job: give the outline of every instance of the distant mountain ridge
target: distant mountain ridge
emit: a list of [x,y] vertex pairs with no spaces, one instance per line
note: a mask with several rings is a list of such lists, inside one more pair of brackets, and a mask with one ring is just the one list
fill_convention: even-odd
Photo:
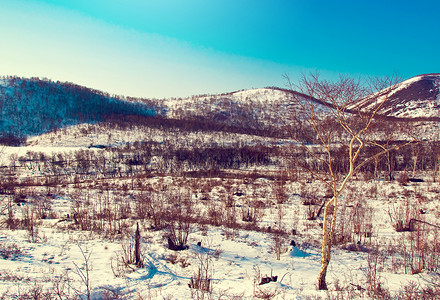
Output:
[[[36,78],[2,77],[0,81],[0,143],[3,137],[14,136],[19,137],[37,135],[62,127],[84,123],[94,123],[104,121],[115,115],[154,116],[158,115],[171,121],[166,126],[186,126],[188,120],[194,128],[207,128],[254,134],[273,135],[283,135],[281,128],[288,125],[291,110],[300,109],[294,106],[292,99],[299,96],[309,100],[309,96],[291,90],[275,87],[252,89],[214,95],[202,95],[176,99],[151,100],[130,98],[112,97],[109,94],[71,83],[64,83]],[[359,100],[355,105],[349,107],[349,111],[369,111],[380,101],[386,100],[377,115],[402,119],[440,120],[440,74],[424,74],[406,80],[376,94]],[[319,107],[319,111],[326,113],[328,104],[313,98]],[[134,118],[130,122],[168,122],[164,120],[142,120]]]

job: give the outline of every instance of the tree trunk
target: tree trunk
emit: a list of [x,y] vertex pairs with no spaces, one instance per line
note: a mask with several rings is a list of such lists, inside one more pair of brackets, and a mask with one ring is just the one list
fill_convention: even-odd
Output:
[[390,152],[387,153],[388,170],[388,180],[391,181],[393,180],[393,175],[391,161]]
[[414,161],[413,167],[412,176],[414,179],[416,171],[417,167],[418,155],[415,155],[413,158],[413,163]]
[[377,175],[378,167],[379,160],[380,159],[376,158],[374,160],[374,179],[377,179]]
[[[331,247],[333,242],[333,238],[336,216],[336,203],[337,197],[335,194],[332,199],[325,205],[323,224],[323,232],[321,258],[321,268],[320,272],[318,276],[318,290],[327,290],[326,277],[327,270],[331,257]],[[333,216],[330,225],[329,222],[329,217],[332,212]]]
[[439,175],[438,182],[440,185],[440,154],[438,157],[438,171]]
[[137,222],[137,227],[135,235],[135,263],[138,268],[142,268],[143,267],[143,263],[141,259],[140,244],[140,236],[139,225]]
[[326,274],[329,261],[328,263],[328,260],[326,264],[322,264],[320,274],[319,272],[318,279],[318,289],[321,290],[326,290],[328,289],[326,283]]

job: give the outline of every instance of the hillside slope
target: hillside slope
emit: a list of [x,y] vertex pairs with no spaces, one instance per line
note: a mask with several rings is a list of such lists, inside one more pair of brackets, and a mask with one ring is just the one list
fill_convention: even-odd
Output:
[[[280,128],[288,125],[293,111],[297,111],[301,109],[295,104],[294,97],[308,101],[309,97],[291,90],[274,87],[262,88],[238,91],[214,95],[199,95],[186,98],[172,99],[165,100],[161,105],[166,106],[167,116],[171,118],[190,119],[196,118],[201,119],[201,118],[223,124],[227,126],[241,127],[245,130],[257,130],[279,131]],[[312,99],[320,107],[318,110],[323,112],[327,110],[325,104],[316,99]]]
[[130,115],[155,115],[155,110],[146,106],[145,104],[125,101],[117,98],[111,97],[107,94],[81,86],[69,83],[54,82],[37,78],[27,79],[15,77],[0,78],[0,136],[21,136],[38,135],[51,130],[71,125],[101,121],[107,117],[115,114]]
[[[293,97],[307,97],[294,91],[274,87],[246,90],[214,95],[199,95],[186,98],[155,100],[128,98],[112,97],[105,93],[70,83],[53,82],[48,80],[5,77],[0,79],[0,142],[16,137],[35,136],[63,127],[87,123],[94,123],[111,119],[111,122],[124,122],[124,126],[138,125],[149,126],[156,128],[178,128],[188,131],[217,131],[275,137],[289,137],[292,113],[301,113],[300,108],[294,105]],[[371,110],[376,104],[388,98],[378,114],[411,120],[421,119],[435,121],[440,119],[440,74],[427,74],[417,76],[359,101],[350,111],[359,110]],[[160,115],[161,118],[150,119],[136,118],[110,118],[115,115],[128,115],[145,116]],[[312,98],[317,104],[315,112],[328,113],[328,104]],[[431,132],[435,126],[431,122],[423,125],[423,132]]]
[[435,74],[427,74],[419,75],[399,83],[376,94],[361,100],[356,105],[357,108],[363,110],[370,110],[382,101],[386,100],[382,106],[378,113],[382,115],[403,118],[423,118],[440,119],[440,73]]

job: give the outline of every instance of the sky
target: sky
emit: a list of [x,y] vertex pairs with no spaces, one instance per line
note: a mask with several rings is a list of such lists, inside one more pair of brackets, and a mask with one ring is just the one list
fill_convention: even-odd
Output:
[[287,83],[283,75],[287,74],[295,82],[300,74],[318,71],[329,80],[342,74],[352,76],[386,76],[395,73],[405,79],[422,73],[440,73],[440,17],[440,1],[434,0],[417,1],[371,0],[367,1],[283,0],[70,0],[0,0],[0,75],[11,75],[48,78],[55,81],[67,81],[119,95],[150,98],[183,97],[199,94],[228,92],[237,90],[273,86],[285,87]]

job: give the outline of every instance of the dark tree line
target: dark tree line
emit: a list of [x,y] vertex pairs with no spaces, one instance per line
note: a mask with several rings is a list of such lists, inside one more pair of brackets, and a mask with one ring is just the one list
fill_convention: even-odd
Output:
[[284,138],[288,137],[287,132],[280,131],[280,128],[267,126],[257,127],[250,127],[239,125],[230,125],[218,120],[216,120],[201,116],[182,119],[170,118],[164,117],[160,115],[156,115],[153,117],[134,115],[110,115],[106,117],[104,126],[115,129],[128,130],[138,127],[145,127],[159,129],[165,131],[200,132],[222,132],[244,134],[259,136]]
[[262,146],[260,147],[242,146],[240,147],[230,147],[228,148],[214,147],[202,149],[179,149],[166,154],[165,157],[169,159],[175,157],[177,161],[187,163],[191,170],[198,169],[204,170],[223,169],[221,168],[230,169],[237,169],[243,167],[247,167],[255,165],[268,165],[270,162],[270,149]]
[[[440,162],[440,144],[437,142],[420,142],[420,143],[408,145],[398,150],[393,150],[386,154],[370,161],[361,168],[360,172],[372,178],[377,178],[381,176],[388,180],[396,179],[394,173],[407,171],[410,176],[415,176],[416,171],[434,171],[438,170]],[[300,149],[293,147],[287,154],[293,163],[293,166],[297,166],[302,170],[312,169],[323,172],[328,171],[328,166],[324,163],[313,159],[317,157],[324,158],[325,153],[317,149],[313,154],[305,152]],[[344,174],[349,169],[349,161],[347,157],[348,149],[344,144],[334,148],[331,152],[332,156],[336,159],[332,162],[332,169],[337,174]],[[366,146],[361,158],[372,157],[380,152],[381,148],[371,145]],[[390,146],[397,146],[404,143],[403,141],[395,141],[387,144]]]
[[[84,179],[122,177],[141,175],[147,175],[154,172],[203,171],[266,165],[271,164],[271,149],[262,145],[250,146],[244,146],[234,145],[229,147],[215,146],[204,148],[186,149],[176,148],[172,145],[147,142],[137,142],[119,147],[106,148],[98,150],[86,149],[81,149],[74,152],[51,154],[29,151],[23,156],[11,156],[11,162],[7,169],[3,170],[6,174],[14,175],[20,168],[40,173],[43,176],[57,177],[57,181],[62,181],[63,176],[67,176],[67,181],[74,176]],[[151,162],[154,156],[154,163]]]

